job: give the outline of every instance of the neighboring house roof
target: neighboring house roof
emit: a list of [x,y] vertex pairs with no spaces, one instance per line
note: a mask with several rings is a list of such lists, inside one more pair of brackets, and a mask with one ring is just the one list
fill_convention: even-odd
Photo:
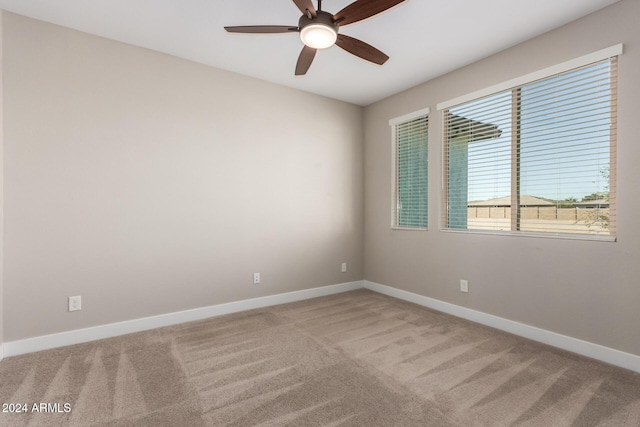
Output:
[[[504,197],[496,198],[488,200],[480,201],[472,201],[468,203],[468,207],[490,207],[507,206],[511,206],[511,199],[509,195]],[[556,206],[556,202],[550,200],[532,196],[526,195],[520,195],[520,206]]]

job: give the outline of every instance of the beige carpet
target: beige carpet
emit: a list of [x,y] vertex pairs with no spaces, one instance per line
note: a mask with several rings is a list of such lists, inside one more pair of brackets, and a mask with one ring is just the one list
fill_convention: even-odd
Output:
[[[28,413],[0,413],[1,426],[255,426],[640,426],[640,375],[532,342],[366,290],[357,291],[204,320],[126,336],[5,359],[0,365],[0,403],[28,403]],[[31,412],[33,403],[52,403],[48,409],[59,412]],[[64,412],[64,403],[70,404],[71,412]]]

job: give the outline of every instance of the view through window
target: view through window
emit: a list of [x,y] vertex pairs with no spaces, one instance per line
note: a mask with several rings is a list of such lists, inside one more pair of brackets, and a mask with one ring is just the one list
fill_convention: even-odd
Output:
[[615,236],[615,166],[616,144],[616,57],[444,109],[444,166],[445,194],[443,218],[444,229],[610,236]]
[[392,217],[392,227],[399,228],[417,228],[426,229],[428,224],[428,113],[423,110],[413,114],[411,118],[406,117],[390,121],[393,135],[394,169],[394,183]]

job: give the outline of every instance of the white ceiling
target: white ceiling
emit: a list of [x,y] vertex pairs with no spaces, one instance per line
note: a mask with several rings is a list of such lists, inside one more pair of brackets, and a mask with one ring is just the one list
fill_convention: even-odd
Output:
[[[341,28],[340,32],[361,39],[386,53],[391,58],[382,67],[351,55],[336,46],[319,52],[306,76],[294,76],[294,68],[302,45],[297,33],[252,35],[226,33],[224,25],[296,25],[301,14],[291,0],[0,0],[0,8],[34,18],[257,78],[360,105],[366,105],[473,62],[619,1],[612,0],[409,0],[379,15]],[[352,0],[323,0],[323,9],[335,14]]]

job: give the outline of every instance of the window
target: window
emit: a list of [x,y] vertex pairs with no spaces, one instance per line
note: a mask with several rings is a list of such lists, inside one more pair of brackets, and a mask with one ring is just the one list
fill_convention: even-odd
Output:
[[422,110],[415,113],[394,119],[389,122],[392,129],[394,177],[393,188],[392,215],[392,228],[403,228],[426,229],[428,222],[428,123],[428,110]]
[[471,230],[498,233],[549,235],[569,237],[594,237],[615,238],[616,198],[616,142],[617,54],[622,53],[620,45],[597,53],[605,57],[593,63],[593,55],[578,62],[592,61],[562,71],[540,77],[538,73],[526,82],[459,102],[453,101],[441,108],[443,112],[443,201],[442,224],[444,230]]

